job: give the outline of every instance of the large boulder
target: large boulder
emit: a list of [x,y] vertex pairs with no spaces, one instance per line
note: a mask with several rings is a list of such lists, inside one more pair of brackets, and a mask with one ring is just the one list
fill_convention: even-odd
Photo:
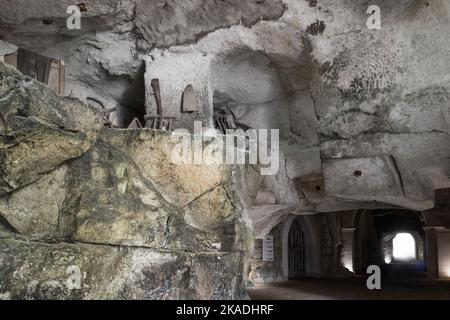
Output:
[[107,129],[102,132],[91,150],[81,157],[45,175],[38,181],[0,199],[0,206],[4,220],[0,219],[0,294],[2,298],[37,299],[236,299],[245,297],[245,276],[252,243],[245,213],[236,190],[240,189],[239,168],[225,166],[175,165],[170,162],[170,151],[174,143],[169,134],[148,130],[123,130]]
[[240,189],[240,167],[228,166],[175,165],[170,162],[170,152],[174,144],[169,134],[150,130],[126,130],[104,129],[97,141],[87,153],[42,176],[40,180],[0,198],[1,217],[0,223],[0,297],[17,299],[237,299],[245,297],[245,276],[252,242],[245,211],[236,191]]
[[187,252],[161,252],[145,248],[79,244],[26,242],[12,239],[0,239],[0,299],[122,299],[227,299],[242,298],[237,267],[242,264],[242,258],[240,254],[222,253],[215,255]]
[[59,97],[46,86],[24,76],[15,69],[0,62],[0,194],[5,194],[38,180],[42,174],[49,172],[68,160],[76,158],[83,154],[92,146],[102,126],[102,119],[100,113],[93,108],[74,99]]
[[245,297],[245,276],[252,244],[245,211],[237,191],[242,189],[239,166],[174,164],[171,160],[172,151],[178,142],[170,133],[146,129],[132,130],[102,129],[102,119],[98,112],[74,99],[58,97],[45,86],[23,76],[13,68],[0,64],[1,159],[0,230],[0,299],[233,299]]
[[77,186],[70,189],[70,200],[66,197],[66,203],[78,203],[75,207],[66,211],[67,225],[66,235],[78,242],[138,246],[162,250],[190,251],[195,252],[226,252],[238,250],[242,245],[245,251],[246,241],[240,243],[245,234],[241,226],[245,226],[239,206],[239,200],[234,190],[236,184],[231,167],[215,165],[195,165],[173,164],[170,157],[174,142],[169,134],[150,130],[104,130],[90,152],[73,162],[68,177],[70,186]]

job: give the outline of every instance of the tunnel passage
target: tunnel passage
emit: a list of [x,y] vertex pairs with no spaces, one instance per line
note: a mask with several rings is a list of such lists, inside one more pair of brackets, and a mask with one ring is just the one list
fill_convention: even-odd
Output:
[[407,210],[392,210],[388,209],[384,210],[361,210],[356,213],[354,217],[354,222],[356,229],[353,257],[353,267],[356,274],[365,274],[368,266],[373,265],[383,266],[386,270],[397,270],[400,272],[418,275],[420,273],[425,274],[426,270],[425,247],[426,247],[424,226],[425,224],[421,213]]
[[418,256],[417,251],[417,246],[416,241],[413,236],[409,233],[397,233],[392,240],[392,257],[385,257],[385,262],[390,264],[390,261],[393,261],[392,258],[396,261],[412,261],[417,260]]

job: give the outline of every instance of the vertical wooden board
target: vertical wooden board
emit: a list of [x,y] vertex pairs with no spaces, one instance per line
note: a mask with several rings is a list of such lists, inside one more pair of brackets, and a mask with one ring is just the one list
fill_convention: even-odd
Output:
[[5,59],[3,55],[0,55],[0,62],[5,62]]
[[13,66],[17,68],[17,53],[12,53],[14,54],[9,54],[4,56],[4,62]]
[[18,54],[17,61],[17,69],[25,75],[29,76],[35,79],[37,79],[37,57],[36,53],[20,48],[18,51],[17,56]]
[[51,68],[52,62],[53,60],[49,58],[40,55],[36,55],[36,59],[37,63],[36,64],[36,68],[37,80],[43,83],[48,85],[49,83],[49,79]]
[[57,93],[59,94],[60,79],[59,66],[59,62],[54,60],[50,62],[49,69],[48,69],[46,82],[49,88],[53,90]]
[[19,48],[16,54],[7,55],[11,64],[15,64],[18,70],[25,74],[47,85],[59,95],[65,95],[65,65],[63,60],[56,60],[37,54],[34,52]]
[[59,89],[58,94],[62,96],[66,95],[65,94],[65,62],[62,60],[60,60],[59,63]]

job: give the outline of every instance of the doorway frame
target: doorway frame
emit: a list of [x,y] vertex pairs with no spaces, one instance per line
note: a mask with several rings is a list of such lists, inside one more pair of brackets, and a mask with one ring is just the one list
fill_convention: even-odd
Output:
[[290,215],[283,221],[282,242],[282,260],[283,278],[289,279],[289,234],[293,221],[298,218],[301,225],[304,236],[304,249],[305,247],[304,256],[304,277],[321,277],[322,275],[321,255],[320,234],[312,216],[298,215]]

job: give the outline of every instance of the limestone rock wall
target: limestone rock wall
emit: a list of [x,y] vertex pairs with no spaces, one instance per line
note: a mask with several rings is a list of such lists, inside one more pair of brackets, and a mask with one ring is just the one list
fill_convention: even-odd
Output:
[[[243,25],[250,27],[262,20],[275,20],[285,13],[285,4],[281,1],[266,1],[252,0],[246,1],[228,0],[212,1],[196,0],[192,1],[176,0],[126,0],[122,1],[90,0],[83,1],[87,9],[82,15],[81,30],[68,30],[66,26],[67,7],[75,4],[69,0],[21,1],[3,0],[0,15],[0,38],[20,46],[66,62],[66,95],[72,95],[86,102],[86,97],[93,97],[103,102],[108,108],[117,107],[117,111],[113,116],[113,120],[116,125],[126,127],[135,116],[142,116],[145,112],[145,88],[143,76],[143,55],[155,47],[166,48],[175,45],[193,43],[214,31],[236,25]],[[50,20],[52,24],[44,24],[43,20]]]
[[4,194],[37,180],[40,175],[53,169],[63,162],[80,156],[92,146],[102,125],[100,114],[93,109],[72,99],[59,97],[45,86],[23,76],[16,70],[4,64],[0,64],[0,94],[2,98],[0,102],[1,123],[2,153],[0,193]]
[[[15,190],[7,189],[0,198],[0,293],[2,297],[20,299],[235,299],[244,298],[245,275],[252,241],[245,211],[237,192],[242,185],[238,167],[218,166],[173,165],[170,156],[175,143],[169,133],[146,130],[129,130],[101,129],[101,122],[94,109],[75,100],[56,98],[49,89],[21,75],[14,69],[0,65],[2,83],[1,110],[4,120],[1,165],[8,170],[8,164],[21,165],[20,169],[3,172],[3,177],[22,182]],[[76,115],[63,112],[81,112],[92,113],[92,121],[78,121]],[[75,144],[79,139],[84,143],[78,148]],[[19,180],[20,174],[31,180]],[[17,119],[21,120],[19,127],[15,127]],[[17,147],[21,152],[10,152]]]
[[[258,240],[290,214],[302,215],[366,208],[406,208],[412,210],[427,210],[434,207],[436,190],[450,188],[449,101],[450,6],[448,0],[379,0],[382,25],[380,30],[367,29],[369,2],[348,0],[220,1],[139,1],[85,1],[88,8],[82,19],[82,30],[65,29],[66,9],[70,1],[5,1],[6,5],[0,13],[0,38],[67,62],[67,94],[85,101],[89,97],[100,99],[108,107],[118,107],[112,122],[125,127],[133,117],[157,111],[149,82],[160,78],[165,115],[178,117],[174,127],[191,129],[193,120],[201,120],[204,126],[212,127],[214,111],[224,107],[231,110],[240,124],[254,128],[280,129],[280,171],[274,176],[261,177],[253,166],[245,169],[245,185],[239,192],[250,211]],[[10,229],[42,238],[61,238],[100,244],[103,237],[116,246],[137,245],[154,248],[200,249],[211,253],[219,244],[231,252],[235,242],[218,242],[233,235],[217,233],[216,220],[233,229],[236,209],[229,200],[232,188],[223,187],[237,182],[231,175],[162,166],[164,155],[153,141],[164,138],[149,132],[102,132],[99,139],[98,114],[82,105],[68,109],[69,101],[61,102],[21,83],[22,90],[0,102],[7,125],[0,189],[8,200],[0,200],[0,207]],[[52,109],[76,122],[61,121],[56,113],[46,114],[40,106],[20,109],[31,89],[36,100],[50,98]],[[196,112],[185,113],[181,111],[182,93],[191,84],[196,93]],[[23,128],[32,128],[51,138],[56,143],[43,145],[44,138],[38,141]],[[194,238],[184,239],[177,226],[200,230]],[[152,224],[158,237],[139,229],[142,221]],[[185,178],[195,173],[205,176],[193,185],[185,184]],[[142,153],[144,145],[155,149],[150,158]],[[103,223],[113,227],[115,231],[104,235]],[[162,229],[168,235],[173,230],[178,237],[161,236]],[[40,197],[26,196],[47,189]],[[130,216],[128,206],[131,202],[136,213]],[[221,209],[210,208],[205,203],[216,203]],[[26,152],[39,145],[32,157]],[[14,163],[15,157],[24,157],[25,161]],[[154,213],[150,218],[144,214],[147,209]],[[83,191],[70,189],[76,183]],[[51,19],[53,24],[43,24],[44,19]],[[147,195],[142,198],[130,195],[136,193]],[[93,181],[84,176],[89,171]],[[203,212],[215,213],[206,218]],[[51,210],[42,209],[45,202]],[[46,224],[35,223],[45,218]]]
[[[366,27],[368,3],[345,0],[236,1],[85,1],[89,11],[83,14],[82,30],[70,31],[65,28],[65,10],[69,1],[8,2],[0,16],[0,37],[16,44],[67,61],[67,93],[80,98],[97,97],[109,107],[117,106],[114,123],[124,126],[135,116],[142,116],[145,111],[156,112],[150,85],[151,78],[160,78],[165,115],[178,117],[176,127],[191,128],[194,119],[202,120],[205,126],[212,126],[213,113],[216,108],[226,107],[231,109],[240,123],[255,128],[280,128],[281,168],[278,176],[265,178],[258,188],[272,192],[278,204],[295,207],[301,213],[379,206],[397,206],[417,210],[431,209],[434,204],[434,190],[448,188],[449,86],[448,82],[449,6],[446,0],[427,1],[423,0],[379,1],[382,23],[381,30],[370,30]],[[197,96],[197,113],[180,112],[182,93],[188,84],[193,85]],[[311,177],[322,177],[321,191],[312,196],[297,185],[311,182]],[[50,26],[41,24],[44,18],[54,21]],[[358,186],[356,194],[349,185]]]
[[273,261],[264,261],[263,256],[263,240],[259,239],[256,239],[252,258],[249,276],[249,281],[251,284],[263,282],[274,282],[286,280],[283,274],[283,254],[282,249],[283,225],[279,224],[271,230],[270,235],[273,235],[274,254]]

